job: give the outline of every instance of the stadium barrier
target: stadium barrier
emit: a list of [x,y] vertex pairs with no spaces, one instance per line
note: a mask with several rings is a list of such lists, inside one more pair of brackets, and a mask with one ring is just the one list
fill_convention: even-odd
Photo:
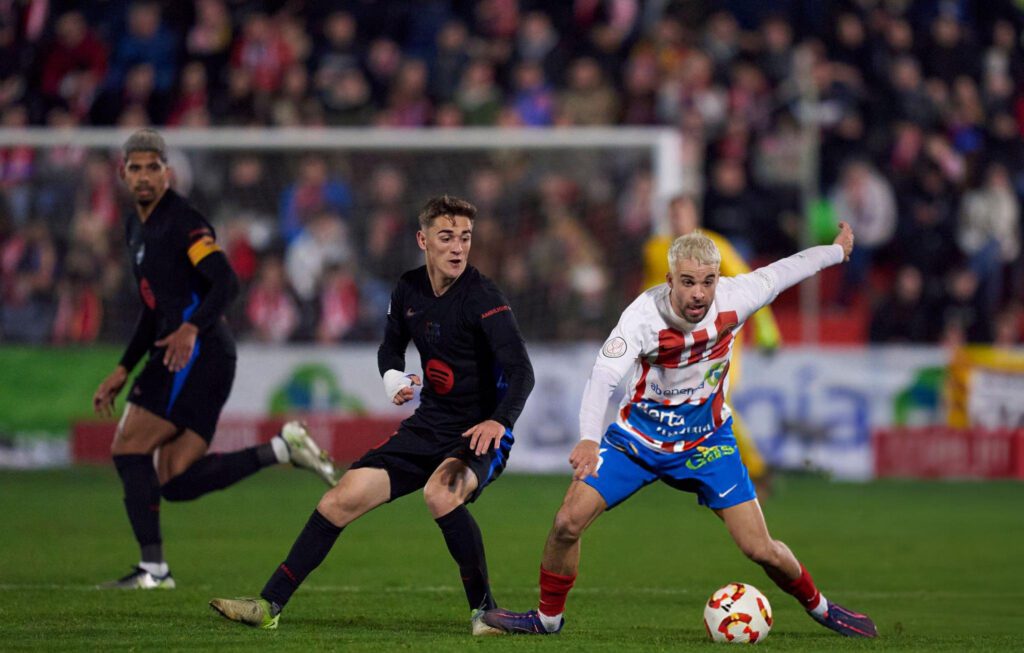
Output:
[[880,429],[874,432],[872,440],[875,465],[875,476],[880,477],[993,479],[1004,478],[1024,480],[1024,429],[1009,429],[1005,428],[987,429],[933,426]]

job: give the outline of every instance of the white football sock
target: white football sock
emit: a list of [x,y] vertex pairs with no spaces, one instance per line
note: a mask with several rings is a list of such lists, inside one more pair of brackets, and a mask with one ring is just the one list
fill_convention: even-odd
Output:
[[278,462],[282,464],[287,463],[291,461],[289,447],[280,435],[275,435],[270,442]]
[[140,568],[154,576],[160,578],[165,577],[169,572],[169,565],[165,562],[156,563],[152,562],[140,562],[138,566]]
[[552,632],[557,631],[562,620],[562,614],[551,616],[546,615],[543,613],[538,611],[539,617],[543,625],[548,632]]
[[824,595],[819,592],[819,600],[816,606],[807,610],[810,612],[819,617],[825,618],[828,608],[828,602]]

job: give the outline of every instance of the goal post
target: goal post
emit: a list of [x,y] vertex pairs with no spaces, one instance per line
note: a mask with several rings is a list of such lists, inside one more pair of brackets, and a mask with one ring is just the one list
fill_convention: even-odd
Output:
[[[373,340],[379,335],[375,318],[386,306],[386,289],[401,272],[422,260],[412,237],[415,214],[427,197],[443,193],[463,196],[480,206],[472,262],[513,296],[524,335],[533,341],[601,338],[610,326],[608,321],[641,289],[642,243],[649,235],[667,232],[666,209],[671,196],[699,188],[697,162],[688,162],[681,132],[667,128],[484,128],[446,129],[240,128],[174,129],[162,129],[178,189],[217,226],[219,239],[245,230],[261,249],[283,234],[276,247],[282,259],[301,225],[287,205],[304,202],[295,192],[307,158],[321,156],[327,176],[345,188],[335,193],[347,234],[339,257],[370,281],[361,288],[368,303],[348,339]],[[109,177],[115,172],[121,146],[133,130],[116,128],[0,129],[0,149],[28,162],[24,175],[3,187],[16,226],[42,219],[66,245],[77,235],[96,172],[106,162]],[[129,294],[109,292],[105,321],[131,324],[131,309],[115,305]],[[235,175],[262,175],[250,191],[232,187]],[[291,340],[315,340],[315,328],[309,325]],[[311,304],[313,280],[296,289]],[[108,251],[117,251],[121,232],[112,230]],[[122,329],[104,332],[107,339],[118,340],[125,334]],[[253,162],[260,172],[241,171],[243,159]],[[525,275],[531,278],[518,285],[507,279]],[[236,327],[246,320],[237,305]],[[125,202],[124,191],[108,181]]]

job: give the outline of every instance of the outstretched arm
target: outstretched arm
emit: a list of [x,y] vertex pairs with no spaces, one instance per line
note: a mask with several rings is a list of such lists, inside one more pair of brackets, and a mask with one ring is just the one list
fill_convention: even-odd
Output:
[[752,311],[770,303],[783,291],[812,276],[821,270],[848,260],[854,244],[854,235],[848,223],[841,222],[839,226],[840,230],[832,245],[812,247],[758,269],[749,274],[736,277],[752,304]]

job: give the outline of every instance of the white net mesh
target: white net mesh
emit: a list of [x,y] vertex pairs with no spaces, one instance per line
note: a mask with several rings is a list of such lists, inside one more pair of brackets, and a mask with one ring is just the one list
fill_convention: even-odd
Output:
[[[687,185],[678,159],[679,139],[667,130],[441,131],[216,131],[166,132],[176,187],[217,227],[218,237],[245,286],[229,317],[242,338],[264,341],[373,341],[379,338],[390,289],[402,271],[423,263],[414,238],[417,211],[430,196],[447,193],[467,198],[479,207],[470,262],[495,279],[510,298],[526,337],[533,340],[601,339],[641,285],[642,244],[658,226],[658,212],[668,195]],[[131,208],[116,174],[120,145],[127,133],[110,130],[0,132],[0,149],[6,162],[3,220],[28,236],[20,251],[7,256],[23,259],[51,251],[55,261],[52,284],[29,292],[7,287],[2,330],[7,340],[88,340],[93,330],[100,339],[119,341],[132,326],[137,306],[123,247],[123,220]]]

